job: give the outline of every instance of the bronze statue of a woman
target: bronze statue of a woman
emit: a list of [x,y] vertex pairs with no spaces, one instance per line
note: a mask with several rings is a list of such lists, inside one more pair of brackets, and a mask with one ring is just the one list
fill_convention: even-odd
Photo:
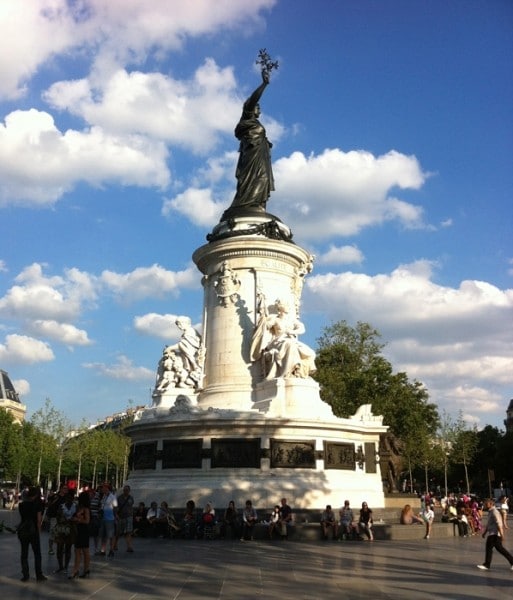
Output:
[[271,150],[272,145],[267,138],[265,129],[258,119],[260,112],[259,101],[266,87],[269,83],[271,70],[279,65],[271,61],[265,50],[261,50],[257,63],[262,65],[262,83],[244,103],[241,118],[235,129],[235,135],[240,142],[239,151],[239,157],[236,170],[237,188],[235,196],[227,213],[231,214],[240,212],[240,209],[247,209],[265,212],[266,205],[271,192],[275,189],[271,161]]

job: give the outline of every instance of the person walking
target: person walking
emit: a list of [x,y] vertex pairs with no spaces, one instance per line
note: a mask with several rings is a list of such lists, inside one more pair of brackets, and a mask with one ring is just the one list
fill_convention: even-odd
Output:
[[18,507],[21,519],[17,532],[21,547],[21,560],[22,576],[21,581],[25,582],[29,580],[29,569],[28,556],[29,546],[31,546],[33,551],[36,576],[37,581],[41,582],[47,580],[42,571],[42,561],[40,541],[40,536],[43,508],[40,491],[38,487],[31,487],[28,491],[24,492],[21,502]]
[[482,570],[489,570],[491,566],[493,550],[494,548],[508,560],[511,570],[513,570],[513,556],[502,546],[502,540],[504,535],[503,522],[500,512],[496,507],[493,500],[489,499],[485,501],[485,509],[488,510],[488,519],[486,527],[482,535],[483,539],[488,534],[486,541],[485,560],[483,564],[478,564],[477,567]]

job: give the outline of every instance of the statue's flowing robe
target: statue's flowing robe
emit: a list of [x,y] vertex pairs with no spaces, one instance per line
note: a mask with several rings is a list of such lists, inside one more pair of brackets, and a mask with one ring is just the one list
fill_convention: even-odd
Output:
[[240,140],[239,153],[239,158],[236,170],[237,190],[231,206],[259,208],[264,210],[271,191],[275,190],[271,161],[270,144],[267,139],[265,129],[251,111],[246,111],[246,104],[241,119],[235,130],[235,136]]

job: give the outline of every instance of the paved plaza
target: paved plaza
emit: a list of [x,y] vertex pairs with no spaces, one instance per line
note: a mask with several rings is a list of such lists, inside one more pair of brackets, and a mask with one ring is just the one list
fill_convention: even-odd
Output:
[[[19,543],[15,535],[4,532],[0,534],[0,595],[7,600],[50,598],[68,600],[73,597],[116,600],[158,600],[162,599],[193,600],[214,598],[235,600],[268,599],[298,600],[409,599],[475,600],[480,599],[509,600],[513,594],[513,574],[504,558],[495,553],[491,571],[482,572],[475,567],[484,559],[484,542],[481,537],[399,541],[354,542],[230,541],[135,539],[135,553],[127,553],[122,540],[114,558],[92,557],[91,578],[70,580],[64,576],[51,574],[57,564],[56,557],[47,555],[47,533],[42,533],[43,567],[49,581],[39,583],[35,581],[31,558],[31,580],[26,583],[20,582]],[[0,509],[0,520],[17,523],[17,515]],[[505,545],[511,550],[513,546],[513,529],[509,529]]]

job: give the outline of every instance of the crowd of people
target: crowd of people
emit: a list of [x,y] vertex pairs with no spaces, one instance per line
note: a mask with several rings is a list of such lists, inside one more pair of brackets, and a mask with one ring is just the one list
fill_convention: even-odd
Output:
[[42,573],[42,553],[40,535],[43,526],[48,527],[48,554],[52,555],[56,554],[57,565],[53,573],[66,575],[69,579],[84,578],[90,576],[90,546],[93,539],[95,555],[105,556],[108,548],[108,556],[113,557],[119,539],[125,538],[127,552],[133,552],[132,541],[133,521],[133,500],[129,486],[125,486],[119,496],[113,492],[109,483],[104,483],[96,489],[84,489],[77,495],[76,490],[63,483],[56,493],[50,493],[45,503],[39,487],[31,487],[23,491],[18,507],[21,521],[16,530],[21,546],[21,581],[25,582],[30,579],[28,554],[31,547],[34,557],[35,576],[38,581],[44,581],[48,578]]
[[[124,540],[124,549],[129,553],[134,551],[133,537],[150,537],[196,539],[212,539],[216,537],[249,541],[254,539],[256,525],[266,528],[269,539],[276,537],[287,539],[290,526],[294,524],[294,514],[285,496],[277,503],[271,513],[260,517],[250,498],[240,510],[232,499],[224,510],[216,512],[212,500],[199,509],[193,500],[188,501],[178,517],[173,514],[166,501],[152,501],[148,507],[143,501],[136,505],[129,486],[125,485],[120,493],[115,493],[106,481],[96,489],[84,489],[77,495],[76,490],[62,484],[56,493],[50,493],[46,501],[42,500],[40,488],[34,487],[24,490],[18,507],[21,519],[17,531],[21,546],[21,559],[22,581],[29,581],[29,548],[33,551],[36,580],[43,581],[40,533],[43,523],[48,529],[48,554],[56,554],[57,564],[53,574],[66,576],[70,579],[90,576],[91,552],[96,556],[114,557],[120,540]],[[485,568],[489,568],[493,547],[513,563],[513,558],[502,546],[503,531],[507,529],[508,500],[505,496],[499,499],[497,506],[484,503],[490,517],[486,528],[482,523],[482,506],[477,499],[463,495],[459,498],[449,497],[444,503],[442,520],[454,523],[462,536],[488,534]],[[322,539],[374,541],[372,509],[363,501],[359,510],[354,511],[346,499],[337,516],[331,505],[326,506],[320,517]],[[434,499],[427,494],[422,499],[422,510],[417,515],[408,503],[401,512],[400,521],[403,525],[426,524],[425,538],[429,539],[434,518]]]

